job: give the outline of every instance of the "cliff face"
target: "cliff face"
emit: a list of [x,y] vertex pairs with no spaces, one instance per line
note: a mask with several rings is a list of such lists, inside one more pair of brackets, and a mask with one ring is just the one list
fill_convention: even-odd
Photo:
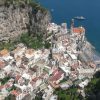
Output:
[[40,11],[33,12],[33,10],[31,6],[27,5],[24,6],[24,7],[12,5],[11,3],[11,5],[6,7],[7,6],[1,5],[0,8],[0,43],[1,41],[4,42],[15,39],[17,37],[23,33],[30,32],[31,34],[35,34],[37,32],[44,32],[42,33],[46,32],[46,27],[48,23],[50,20],[50,18],[49,13],[43,13]]
[[22,8],[16,7],[15,9],[12,5],[8,7],[2,6],[0,8],[0,41],[8,41],[10,39],[12,40],[13,39],[19,35],[24,32],[27,32],[27,24],[29,24],[29,14],[28,16],[29,9],[28,7]]
[[29,19],[31,19],[30,27],[30,31],[34,34],[34,33],[38,33],[38,31],[41,35],[41,33],[44,34],[46,33],[46,30],[47,26],[51,19],[49,12],[44,12],[44,13],[39,10],[38,10],[36,14],[35,13],[31,16],[33,17]]

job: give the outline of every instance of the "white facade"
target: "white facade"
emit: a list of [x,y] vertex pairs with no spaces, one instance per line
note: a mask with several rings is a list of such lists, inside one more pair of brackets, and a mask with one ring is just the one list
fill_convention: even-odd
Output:
[[5,71],[1,70],[3,71],[0,71],[0,79],[2,79],[6,77]]

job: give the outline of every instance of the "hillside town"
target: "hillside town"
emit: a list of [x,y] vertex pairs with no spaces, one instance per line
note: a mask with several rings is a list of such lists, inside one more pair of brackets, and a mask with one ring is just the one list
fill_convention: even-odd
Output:
[[67,24],[65,23],[60,24],[62,25],[58,25],[54,23],[49,23],[47,30],[48,30],[48,34],[52,34],[46,39],[51,43],[51,45],[50,49],[46,49],[44,48],[36,50],[31,48],[26,47],[25,45],[21,43],[17,45],[15,49],[13,51],[9,51],[6,49],[1,50],[0,53],[0,100],[3,100],[10,95],[16,99],[11,99],[14,100],[35,100],[36,95],[41,92],[43,100],[57,100],[57,95],[53,94],[54,90],[59,87],[65,90],[69,88],[74,84],[79,87],[78,93],[79,91],[83,97],[84,96],[85,97],[84,89],[85,85],[86,87],[96,71],[100,70],[100,58],[96,53],[93,46],[88,42],[85,36],[85,28],[81,26],[79,27],[75,27],[74,24],[74,20],[72,20],[70,29],[67,28]]

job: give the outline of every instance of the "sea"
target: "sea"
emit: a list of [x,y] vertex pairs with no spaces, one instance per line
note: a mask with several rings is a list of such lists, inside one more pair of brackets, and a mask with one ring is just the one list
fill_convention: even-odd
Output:
[[52,21],[58,24],[60,24],[64,22],[66,22],[68,26],[68,28],[70,28],[70,24],[71,20],[72,19],[77,16],[84,16],[86,19],[82,21],[76,20],[75,21],[75,26],[78,27],[76,26],[81,26],[81,25],[85,27],[86,31],[86,36],[89,42],[95,47],[98,52],[100,52],[100,0],[38,0],[39,3],[48,9],[51,13],[52,17]]

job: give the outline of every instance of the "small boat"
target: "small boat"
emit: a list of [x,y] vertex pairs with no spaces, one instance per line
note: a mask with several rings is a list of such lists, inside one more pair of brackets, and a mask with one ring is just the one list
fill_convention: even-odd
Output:
[[84,20],[86,18],[82,16],[77,16],[73,18],[79,20]]

